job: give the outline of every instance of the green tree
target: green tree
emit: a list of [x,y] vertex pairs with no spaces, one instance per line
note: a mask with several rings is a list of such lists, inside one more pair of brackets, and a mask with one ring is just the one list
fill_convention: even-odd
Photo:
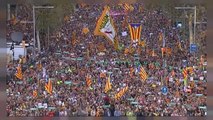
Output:
[[53,32],[60,27],[63,23],[64,18],[66,15],[70,15],[74,10],[75,1],[73,0],[41,0],[43,1],[35,0],[26,0],[27,3],[33,6],[33,5],[38,6],[54,6],[54,8],[52,9],[37,9],[35,10],[36,16],[36,30],[40,31],[39,32],[40,37],[42,41],[41,40],[41,44],[43,47],[47,47],[48,45],[47,37],[48,29],[50,33]]

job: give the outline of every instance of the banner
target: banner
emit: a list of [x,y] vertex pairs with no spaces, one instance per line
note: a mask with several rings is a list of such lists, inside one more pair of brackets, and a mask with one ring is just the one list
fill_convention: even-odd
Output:
[[110,12],[110,8],[106,6],[105,6],[104,10],[97,23],[94,33],[94,35],[99,35],[104,36],[108,39],[114,44],[115,39],[116,35],[115,27],[114,27],[112,18],[111,18],[110,14],[109,10]]
[[126,15],[126,12],[122,12],[114,11],[110,11],[110,15],[113,16]]
[[129,24],[129,26],[131,38],[132,41],[140,41],[140,39],[142,27],[140,23],[131,23],[133,24]]

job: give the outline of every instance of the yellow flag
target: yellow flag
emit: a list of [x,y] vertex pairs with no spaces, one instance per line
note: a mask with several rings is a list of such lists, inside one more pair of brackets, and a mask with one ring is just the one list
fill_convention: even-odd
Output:
[[111,88],[112,90],[112,86],[110,80],[110,76],[109,76],[106,82],[105,88],[104,92],[105,91],[106,94]]
[[84,27],[82,30],[83,35],[84,34],[87,34],[89,31],[88,27]]

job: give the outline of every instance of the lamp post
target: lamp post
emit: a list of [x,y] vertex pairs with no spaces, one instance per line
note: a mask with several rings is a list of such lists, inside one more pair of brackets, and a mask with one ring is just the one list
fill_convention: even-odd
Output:
[[35,19],[35,9],[52,9],[55,7],[53,6],[34,6],[33,4],[33,45],[35,49],[35,42],[36,44],[35,37],[35,31],[36,27],[35,24],[36,20]]

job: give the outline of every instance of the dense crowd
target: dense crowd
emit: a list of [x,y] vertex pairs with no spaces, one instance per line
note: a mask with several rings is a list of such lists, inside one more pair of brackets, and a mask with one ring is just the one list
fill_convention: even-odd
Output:
[[[207,81],[206,56],[205,50],[198,54],[193,54],[188,51],[189,40],[181,38],[181,34],[179,29],[174,26],[171,21],[166,12],[159,9],[153,10],[148,10],[140,4],[133,4],[134,10],[127,13],[126,15],[112,16],[114,23],[116,27],[119,44],[119,49],[115,50],[114,46],[110,44],[108,40],[101,36],[94,36],[94,31],[97,21],[103,10],[103,5],[97,4],[80,7],[73,13],[69,17],[64,23],[61,29],[52,34],[57,37],[51,39],[51,43],[48,49],[43,49],[41,53],[38,53],[33,57],[29,55],[26,63],[22,64],[23,80],[18,79],[14,76],[19,60],[7,65],[7,112],[8,116],[206,116],[206,102],[207,92],[206,85]],[[134,50],[130,53],[124,53],[126,47],[128,49],[131,43],[130,36],[122,36],[121,33],[128,30],[128,23],[141,23],[142,27],[141,40],[146,40],[146,46],[144,47],[137,45],[133,47]],[[164,55],[161,54],[162,41],[159,41],[159,33],[165,30],[165,36],[166,46],[172,49],[172,53]],[[182,70],[187,67],[193,67],[192,71],[188,72],[187,81],[187,85],[184,84]],[[139,73],[139,68],[142,66],[148,74],[148,80],[142,81]],[[114,99],[115,94],[128,85],[128,89],[122,97],[118,100]],[[49,80],[53,82],[53,90],[52,94],[47,93],[44,86]],[[108,93],[104,93],[105,85],[109,75],[112,86],[112,88]],[[125,12],[120,5],[110,6],[112,11]],[[91,75],[92,84],[89,88],[86,83],[86,76]],[[163,94],[161,90],[163,86],[168,86],[168,94]],[[87,34],[81,33],[84,26],[90,30]],[[32,31],[25,29],[26,34],[32,37]],[[181,50],[177,43],[181,40]],[[204,36],[201,43],[205,43],[206,40]],[[154,50],[156,55],[149,54]],[[37,95],[33,95],[33,91],[37,91]],[[72,33],[77,34],[74,38]],[[207,27],[202,27],[204,31]],[[72,39],[76,39],[74,43]],[[8,27],[12,26],[11,23]]]

